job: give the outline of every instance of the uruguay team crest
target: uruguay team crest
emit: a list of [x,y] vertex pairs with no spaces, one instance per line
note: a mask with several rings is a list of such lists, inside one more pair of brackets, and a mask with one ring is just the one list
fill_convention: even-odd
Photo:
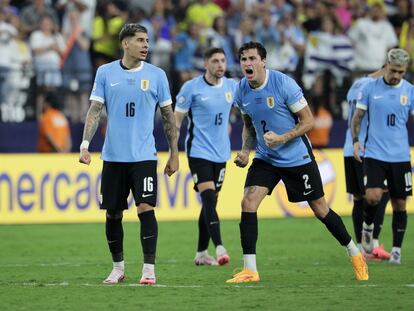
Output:
[[149,80],[141,80],[141,84],[140,86],[141,90],[145,91],[148,90],[149,86]]
[[226,92],[225,95],[226,101],[230,103],[232,102],[232,93],[230,92]]
[[275,104],[274,97],[270,96],[271,97],[267,97],[266,102],[267,102],[267,106],[270,108],[273,108]]
[[400,104],[404,106],[408,104],[408,97],[405,95],[401,95],[400,98]]

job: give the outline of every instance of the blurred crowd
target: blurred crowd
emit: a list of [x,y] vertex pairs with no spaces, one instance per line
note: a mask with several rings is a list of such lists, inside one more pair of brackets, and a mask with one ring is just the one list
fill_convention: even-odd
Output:
[[[96,67],[121,57],[118,41],[118,33],[124,23],[140,23],[148,29],[150,40],[150,56],[148,61],[164,69],[168,75],[173,95],[177,93],[182,84],[203,71],[203,52],[207,46],[222,47],[226,52],[228,63],[228,77],[240,78],[237,51],[241,44],[252,40],[262,42],[268,51],[267,64],[268,68],[280,70],[294,77],[303,88],[316,116],[323,116],[323,125],[332,124],[332,119],[345,118],[347,113],[345,99],[346,90],[356,77],[376,70],[382,66],[388,49],[399,46],[405,49],[414,57],[414,4],[409,0],[210,0],[29,0],[24,1],[0,0],[0,121],[20,121],[40,118],[45,97],[52,92],[59,91],[62,111],[71,122],[78,123],[84,120],[89,103],[88,98]],[[414,65],[407,74],[407,80],[414,80]]]

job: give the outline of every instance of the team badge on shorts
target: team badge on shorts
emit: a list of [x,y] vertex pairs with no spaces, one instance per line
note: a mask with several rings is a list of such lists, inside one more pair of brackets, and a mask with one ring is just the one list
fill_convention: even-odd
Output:
[[225,95],[226,101],[230,103],[232,102],[232,93],[230,92],[226,92]]
[[145,91],[148,90],[149,86],[149,80],[141,80],[141,84],[140,86],[141,90]]
[[404,106],[408,104],[408,96],[406,95],[401,95],[400,98],[400,104]]
[[275,103],[274,97],[270,96],[271,97],[267,97],[266,102],[267,102],[267,106],[271,109],[274,107]]

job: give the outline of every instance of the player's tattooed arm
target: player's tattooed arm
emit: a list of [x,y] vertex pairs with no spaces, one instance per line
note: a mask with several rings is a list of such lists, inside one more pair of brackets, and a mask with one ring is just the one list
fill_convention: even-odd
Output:
[[170,149],[170,155],[168,160],[164,169],[164,174],[167,174],[169,176],[173,175],[178,170],[179,166],[178,147],[178,136],[177,132],[176,123],[173,110],[171,105],[160,108],[161,112],[164,130]]
[[365,110],[364,110],[357,108],[353,116],[351,124],[351,130],[353,141],[353,153],[354,157],[357,161],[362,162],[362,160],[360,156],[360,151],[364,152],[364,148],[363,147],[359,142],[359,136],[361,128],[361,123],[363,118],[365,114]]
[[104,104],[97,101],[91,101],[91,104],[87,113],[84,129],[83,136],[83,140],[85,140],[89,142],[91,141],[98,127],[102,110],[103,110]]
[[244,123],[242,134],[242,151],[238,152],[234,160],[234,162],[237,166],[242,167],[246,167],[249,161],[249,155],[251,150],[255,148],[256,139],[256,135],[254,127],[251,118],[247,115],[242,115]]
[[242,115],[244,123],[242,134],[242,151],[250,153],[250,149],[251,150],[255,148],[256,140],[256,133],[251,119],[248,115],[244,114],[246,115]]
[[353,116],[351,124],[351,131],[354,144],[357,140],[358,141],[359,134],[361,129],[361,123],[363,118],[365,114],[365,110],[364,110],[357,108]]
[[160,109],[163,123],[164,130],[170,149],[171,153],[178,153],[178,145],[177,143],[178,139],[176,123],[173,110],[171,105],[170,105],[163,107]]

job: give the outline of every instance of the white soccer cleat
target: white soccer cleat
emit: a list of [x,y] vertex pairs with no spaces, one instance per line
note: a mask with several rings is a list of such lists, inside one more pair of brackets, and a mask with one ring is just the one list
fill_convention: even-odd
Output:
[[204,254],[200,255],[196,255],[195,259],[194,260],[195,265],[200,266],[198,265],[203,265],[218,266],[219,264],[215,258],[207,254]]
[[230,257],[227,252],[225,248],[221,245],[218,245],[216,249],[216,253],[217,261],[219,265],[224,265],[229,263],[230,261]]
[[103,282],[103,284],[116,284],[124,281],[125,278],[124,271],[119,269],[114,268],[109,275]]
[[156,284],[156,280],[154,268],[154,265],[150,265],[144,264],[142,271],[142,276],[139,283],[141,284],[150,285]]
[[401,264],[401,256],[400,252],[396,251],[392,251],[389,261],[390,264]]
[[361,244],[363,248],[366,253],[371,254],[374,248],[373,241],[373,234],[374,224],[369,225],[369,226],[364,223],[363,224],[362,237]]

